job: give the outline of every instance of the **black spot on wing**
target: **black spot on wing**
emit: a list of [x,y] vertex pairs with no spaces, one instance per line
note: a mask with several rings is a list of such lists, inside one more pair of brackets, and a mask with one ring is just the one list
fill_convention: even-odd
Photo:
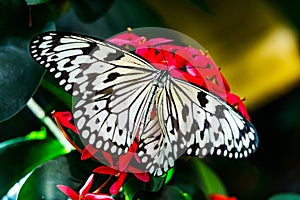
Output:
[[206,105],[208,102],[208,100],[206,98],[207,94],[202,91],[199,91],[197,95],[197,98],[199,102],[202,107],[206,107]]
[[205,135],[205,130],[210,128],[211,126],[207,119],[206,118],[204,122],[204,126],[203,130],[200,131],[200,136],[201,140],[203,140]]
[[184,122],[188,121],[187,120],[187,116],[189,115],[189,108],[186,104],[183,106],[182,113],[182,117]]
[[110,73],[107,77],[107,79],[102,82],[105,83],[113,81],[119,77],[122,76],[122,75],[116,72],[112,73]]
[[224,110],[226,109],[225,106],[221,105],[216,105],[215,109],[216,108],[215,116],[219,119],[222,118],[226,118],[224,114]]
[[[125,56],[123,52],[119,50],[115,50],[117,51],[114,53],[110,53],[102,60],[107,61],[109,61],[107,62],[115,60],[119,60],[123,58]],[[115,45],[110,45],[113,46]],[[119,48],[121,47],[116,47]]]

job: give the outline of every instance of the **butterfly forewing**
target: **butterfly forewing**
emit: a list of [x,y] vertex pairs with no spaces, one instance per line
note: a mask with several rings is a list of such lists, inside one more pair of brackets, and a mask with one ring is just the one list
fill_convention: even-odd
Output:
[[54,32],[50,32],[39,35],[31,41],[31,53],[34,59],[45,67],[51,72],[65,90],[75,96],[79,96],[79,100],[74,104],[74,116],[76,124],[84,141],[89,144],[97,148],[120,154],[126,152],[128,148],[131,144],[138,129],[138,127],[151,86],[150,84],[155,75],[156,69],[142,59],[114,45],[92,38],[80,35],[74,34]]

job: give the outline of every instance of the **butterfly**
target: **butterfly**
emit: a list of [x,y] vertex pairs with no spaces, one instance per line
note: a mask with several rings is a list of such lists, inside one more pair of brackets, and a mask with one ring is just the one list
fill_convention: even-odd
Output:
[[30,43],[30,52],[34,60],[46,68],[54,77],[63,88],[77,99],[74,105],[73,115],[82,140],[87,144],[115,155],[122,155],[126,153],[136,137],[139,141],[136,154],[140,160],[140,166],[153,175],[159,176],[168,171],[179,157],[184,154],[200,157],[208,155],[219,155],[231,158],[242,158],[252,154],[258,147],[258,138],[256,130],[252,123],[239,113],[236,109],[221,98],[204,88],[184,80],[172,77],[169,70],[160,70],[140,56],[123,48],[106,41],[92,37],[73,33],[55,32],[47,32],[36,36]]

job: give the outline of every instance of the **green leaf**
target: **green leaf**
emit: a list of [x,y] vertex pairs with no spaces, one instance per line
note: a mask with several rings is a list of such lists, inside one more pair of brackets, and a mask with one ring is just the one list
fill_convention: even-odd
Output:
[[[26,39],[18,37],[10,36],[0,41],[0,64],[1,62],[0,71],[0,95],[0,105],[0,122],[8,119],[12,117],[21,110],[32,96],[38,87],[43,77],[45,70],[35,62],[29,54],[28,45],[31,39]],[[50,22],[43,25],[43,30],[46,31],[55,30],[55,24]]]
[[[1,38],[0,43],[2,43],[6,38],[11,37],[26,39],[28,44],[29,40],[35,35],[39,32],[46,31],[47,24],[52,23],[59,17],[61,12],[65,11],[66,9],[61,10],[67,0],[53,1],[48,2],[50,3],[45,3],[33,6],[28,6],[24,0],[1,0],[1,4],[0,27],[1,27],[0,38]],[[33,3],[35,2],[37,3],[43,1],[33,0],[27,0]],[[27,45],[24,50],[28,51]]]
[[217,175],[217,174],[212,171],[202,160],[198,159],[192,159],[192,163],[197,169],[197,175],[201,180],[203,183],[203,189],[205,196],[209,196],[209,194],[214,193],[222,194],[227,195],[227,191],[224,185]]
[[269,198],[268,200],[300,200],[300,196],[299,194],[291,193],[283,193],[281,194],[277,194]]
[[34,131],[32,132],[26,136],[25,135],[25,139],[30,140],[41,140],[46,139],[47,135],[46,128],[44,127],[42,127],[40,131]]
[[135,177],[134,175],[130,174],[129,175],[126,180],[126,181],[123,186],[124,192],[127,198],[128,199],[132,199],[135,195],[138,192],[142,190],[144,191],[155,192],[159,190],[163,187],[165,181],[166,175],[165,175],[158,177],[150,176],[150,178],[149,182],[146,183],[142,182]]
[[[43,164],[43,165],[35,169],[26,181],[22,187],[19,194],[18,199],[22,200],[27,199],[65,199],[68,197],[55,187],[59,184],[68,186],[77,191],[82,187],[86,180],[92,172],[93,169],[100,165],[99,163],[91,160],[87,160],[83,161],[80,159],[80,155],[77,151],[73,151],[65,155],[60,156]],[[103,176],[93,182],[103,183],[108,176]],[[92,188],[91,191],[93,191],[97,188]]]
[[173,176],[175,171],[174,167],[169,170],[168,171],[166,174],[165,184],[166,184],[171,180]]
[[0,95],[0,122],[7,119],[11,117],[23,108],[31,97],[37,88],[45,71],[44,69],[37,65],[29,55],[28,51],[24,42],[27,43],[28,41],[17,38],[9,38],[5,43],[0,46],[0,64],[1,62],[0,71],[0,93],[3,95]]
[[72,5],[75,12],[80,19],[85,22],[91,22],[97,19],[101,16],[106,13],[106,12],[114,2],[113,0],[101,0],[103,1],[95,0],[84,1],[78,0],[71,0]]
[[[192,200],[192,198],[189,194],[185,193],[179,188],[175,186],[165,185],[160,191],[153,193],[152,193],[148,191],[142,191],[136,194],[135,199],[150,200],[154,200],[152,199],[159,200]],[[200,200],[202,199],[197,199]]]
[[44,127],[42,127],[40,131],[34,131],[27,135],[23,137],[20,137],[12,139],[7,140],[0,143],[0,149],[10,148],[10,146],[15,144],[19,142],[23,142],[31,140],[42,140],[46,139],[47,134],[46,132],[46,128]]
[[[16,138],[0,143],[0,155],[1,159],[6,161],[0,165],[0,175],[1,179],[6,181],[0,181],[0,197],[7,193],[8,190],[18,181],[37,166],[42,163],[57,156],[65,153],[64,147],[57,141],[51,138],[43,139],[42,133],[33,133],[26,137]],[[33,137],[36,140],[32,140]]]
[[[67,107],[67,109],[71,110],[72,108],[72,96],[67,93],[57,82],[58,81],[48,78],[50,77],[46,74],[42,82],[41,83],[41,87],[45,89],[51,93],[55,98],[55,99],[65,103],[65,104]],[[54,102],[52,98],[52,103]]]
[[188,159],[183,158],[176,161],[175,168],[175,172],[172,179],[168,184],[175,186],[181,189],[185,193],[189,194],[193,199],[206,199],[211,193],[228,194],[223,184],[215,173],[207,166],[204,163],[201,159],[197,158],[192,158],[188,157]]
[[25,0],[26,4],[29,5],[36,5],[46,3],[50,0]]

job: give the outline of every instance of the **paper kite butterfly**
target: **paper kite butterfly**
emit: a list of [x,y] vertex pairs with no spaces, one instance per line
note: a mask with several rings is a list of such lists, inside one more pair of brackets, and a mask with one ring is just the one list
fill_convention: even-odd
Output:
[[77,100],[74,106],[73,115],[82,140],[87,144],[112,154],[119,155],[126,153],[137,136],[139,140],[137,154],[144,168],[152,174],[160,176],[173,166],[175,161],[184,153],[188,155],[202,157],[215,154],[232,158],[241,158],[246,157],[257,149],[258,139],[254,126],[233,107],[221,98],[205,89],[194,84],[171,76],[170,71],[158,69],[140,56],[123,48],[106,41],[83,35],[59,32],[47,32],[36,36],[30,43],[30,53],[35,60],[53,74],[58,81],[59,85],[76,98]]

